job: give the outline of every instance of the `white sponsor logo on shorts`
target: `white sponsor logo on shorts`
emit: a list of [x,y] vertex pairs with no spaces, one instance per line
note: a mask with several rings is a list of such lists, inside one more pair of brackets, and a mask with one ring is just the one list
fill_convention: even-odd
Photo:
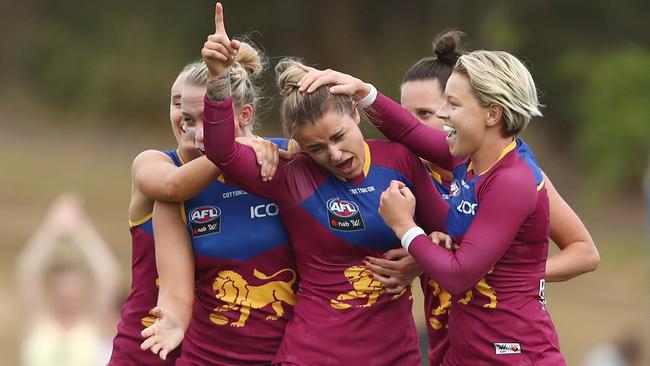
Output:
[[494,343],[495,351],[496,355],[513,354],[518,354],[522,353],[521,347],[519,343]]

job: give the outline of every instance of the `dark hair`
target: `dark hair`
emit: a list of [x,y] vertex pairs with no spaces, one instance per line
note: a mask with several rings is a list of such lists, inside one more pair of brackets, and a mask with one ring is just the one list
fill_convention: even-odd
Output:
[[437,36],[436,40],[432,43],[434,56],[425,57],[413,65],[405,74],[402,84],[411,81],[415,81],[436,79],[439,83],[441,90],[444,90],[445,85],[453,70],[455,64],[458,59],[465,51],[460,47],[461,39],[465,35],[462,31],[451,30]]

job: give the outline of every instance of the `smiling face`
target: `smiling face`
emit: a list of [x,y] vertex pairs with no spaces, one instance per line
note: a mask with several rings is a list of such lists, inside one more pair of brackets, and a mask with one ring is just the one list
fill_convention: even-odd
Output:
[[488,127],[488,119],[490,115],[490,108],[481,105],[478,99],[473,92],[468,78],[464,73],[454,72],[448,80],[445,90],[445,102],[438,111],[437,116],[444,121],[444,129],[449,132],[447,139],[450,151],[453,156],[470,156],[476,152],[481,146],[485,138],[485,134]]
[[356,112],[353,117],[348,114],[340,114],[334,111],[325,112],[324,116],[313,123],[306,123],[294,131],[294,137],[303,151],[307,152],[312,159],[332,173],[346,179],[354,179],[362,174],[365,160],[365,152],[363,136],[359,128],[359,116]]
[[401,88],[401,104],[406,109],[415,117],[423,123],[437,129],[443,129],[443,120],[437,117],[436,114],[444,102],[443,92],[437,79],[433,78],[432,79],[408,81],[404,83]]
[[204,152],[203,141],[202,116],[204,107],[204,96],[206,91],[206,87],[200,87],[192,85],[185,85],[182,93],[181,102],[182,123],[184,132],[181,139],[181,144],[184,149],[192,150],[195,149]]
[[177,78],[173,84],[171,88],[170,99],[170,120],[173,133],[176,141],[180,143],[181,139],[181,130],[180,125],[182,120],[181,111],[181,96],[184,82],[186,75],[185,73],[181,73]]

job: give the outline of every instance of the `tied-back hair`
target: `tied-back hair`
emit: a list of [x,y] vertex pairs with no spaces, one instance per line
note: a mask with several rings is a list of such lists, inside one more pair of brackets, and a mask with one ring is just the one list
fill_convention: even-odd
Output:
[[539,102],[534,80],[525,65],[516,57],[505,51],[494,51],[478,50],[462,56],[458,60],[454,68],[454,72],[459,72],[467,76],[473,91],[482,105],[486,107],[492,104],[497,104],[503,106],[503,132],[505,136],[513,136],[518,134],[525,128],[532,117],[543,115],[540,110],[542,106]]
[[198,60],[187,64],[183,68],[179,74],[179,76],[182,75],[187,76],[196,72],[197,68],[203,67],[202,66],[203,62],[202,60]]
[[[265,55],[253,46],[247,40],[242,40],[234,62],[229,69],[231,93],[235,106],[241,106],[249,104],[255,109],[259,100],[261,99],[261,88],[255,83],[266,68],[267,62]],[[185,85],[201,87],[206,87],[208,80],[208,68],[202,60],[187,66],[192,66],[188,73],[185,81]]]
[[447,81],[452,73],[457,60],[465,52],[461,45],[461,40],[466,35],[462,31],[450,30],[437,36],[432,45],[434,55],[423,58],[416,63],[406,72],[401,85],[411,81],[437,80],[441,90],[444,90]]
[[281,107],[282,126],[284,131],[287,136],[293,136],[296,129],[308,124],[312,124],[319,120],[328,112],[333,111],[342,115],[346,114],[351,116],[355,116],[355,106],[351,98],[346,95],[335,95],[329,92],[330,84],[321,86],[312,93],[300,92],[297,84],[306,73],[303,69],[298,66],[302,63],[299,59],[291,58],[282,58],[275,67],[277,84],[283,96]]

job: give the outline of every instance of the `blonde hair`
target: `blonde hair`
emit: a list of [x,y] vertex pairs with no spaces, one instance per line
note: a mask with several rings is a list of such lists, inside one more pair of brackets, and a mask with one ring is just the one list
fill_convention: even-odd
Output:
[[[249,104],[255,109],[260,98],[261,93],[261,89],[255,82],[265,69],[267,63],[263,53],[245,41],[240,41],[240,47],[234,62],[229,69],[231,92],[235,106],[241,106]],[[207,67],[203,61],[201,61],[188,65],[185,69],[189,68],[187,77],[185,81],[185,85],[201,87],[206,87],[208,79],[208,71]]]
[[284,96],[281,106],[282,127],[288,136],[292,136],[294,131],[308,123],[312,124],[323,117],[327,112],[334,111],[342,115],[347,114],[351,116],[355,116],[355,108],[351,98],[344,95],[334,95],[329,92],[329,85],[323,85],[313,92],[308,94],[308,93],[299,92],[297,83],[306,73],[303,69],[299,67],[300,61],[292,58],[284,58],[279,61],[275,68],[277,80],[277,84]]
[[540,110],[542,106],[539,102],[534,81],[529,71],[519,59],[509,53],[502,51],[494,51],[478,50],[459,57],[454,67],[454,71],[463,73],[468,76],[472,89],[482,105],[488,106],[494,103],[503,106],[503,131],[506,136],[513,136],[518,134],[525,128],[532,117],[543,115]]
[[193,72],[203,64],[203,60],[198,60],[187,64],[184,67],[178,75],[179,76],[186,76]]

